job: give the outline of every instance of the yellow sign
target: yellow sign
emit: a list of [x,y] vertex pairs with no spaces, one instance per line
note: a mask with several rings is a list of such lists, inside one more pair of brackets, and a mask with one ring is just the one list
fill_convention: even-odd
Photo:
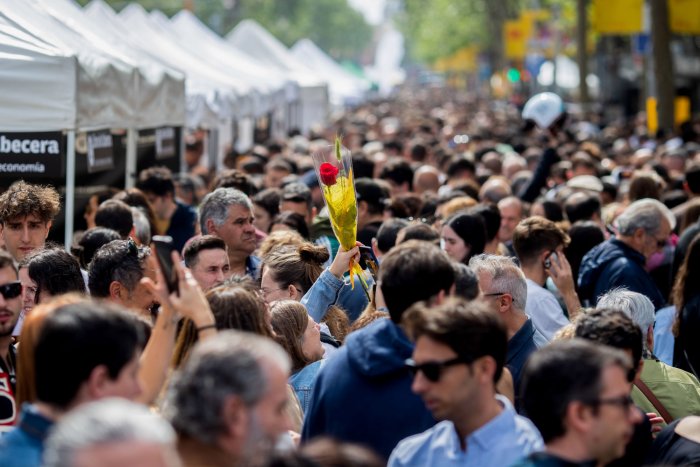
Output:
[[689,97],[685,96],[680,96],[675,98],[674,104],[674,121],[675,125],[679,125],[691,119],[691,103]]
[[504,36],[505,56],[508,59],[524,59],[527,51],[527,42],[529,34],[529,25],[526,21],[518,20],[505,21],[503,32]]
[[700,0],[668,0],[670,24],[672,32],[681,34],[700,35]]
[[593,5],[594,12],[593,21],[593,25],[596,32],[606,35],[622,35],[637,34],[642,32],[642,20],[644,0],[594,0]]
[[646,101],[647,127],[650,135],[655,135],[658,129],[658,120],[657,101],[655,97],[648,97]]

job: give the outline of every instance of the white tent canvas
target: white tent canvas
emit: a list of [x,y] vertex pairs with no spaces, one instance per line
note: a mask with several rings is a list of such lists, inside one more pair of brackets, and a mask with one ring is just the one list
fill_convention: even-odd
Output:
[[369,84],[349,73],[329,56],[312,41],[309,39],[302,39],[293,45],[290,50],[295,57],[307,65],[329,83],[330,100],[333,105],[340,106],[347,104],[355,104],[362,100],[364,93],[369,89]]
[[300,124],[302,132],[307,132],[313,125],[324,123],[328,113],[328,84],[312,70],[298,60],[282,43],[255,21],[251,20],[243,20],[227,36],[227,40],[239,50],[263,62],[273,71],[286,74],[291,78],[298,82],[301,88],[301,120]]

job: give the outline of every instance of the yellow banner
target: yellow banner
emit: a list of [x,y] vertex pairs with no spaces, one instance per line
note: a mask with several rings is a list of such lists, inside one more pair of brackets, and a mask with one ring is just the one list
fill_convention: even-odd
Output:
[[669,14],[671,31],[675,33],[694,35],[700,35],[700,0],[669,0]]
[[594,10],[593,21],[594,30],[600,34],[611,35],[624,35],[642,33],[642,21],[644,0],[593,0],[593,7]]
[[647,125],[648,131],[650,135],[655,135],[658,129],[658,120],[657,101],[655,97],[648,97],[646,101]]
[[504,36],[505,56],[508,59],[524,59],[527,51],[527,45],[529,25],[527,21],[519,20],[511,20],[505,22],[503,32]]
[[691,103],[689,97],[685,96],[680,96],[675,98],[674,104],[674,122],[677,126],[691,119]]

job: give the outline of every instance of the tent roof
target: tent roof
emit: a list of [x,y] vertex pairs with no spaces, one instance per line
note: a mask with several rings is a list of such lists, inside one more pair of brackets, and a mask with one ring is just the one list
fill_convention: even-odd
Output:
[[297,59],[281,42],[254,20],[247,19],[240,22],[227,36],[227,40],[239,50],[262,61],[268,66],[287,73],[303,87],[316,86],[321,86],[326,83],[311,69]]

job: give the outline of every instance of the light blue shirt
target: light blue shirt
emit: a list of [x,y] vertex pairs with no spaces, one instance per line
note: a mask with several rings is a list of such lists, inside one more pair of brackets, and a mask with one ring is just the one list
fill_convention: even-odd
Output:
[[672,305],[661,309],[656,312],[654,330],[654,354],[659,360],[668,365],[673,366],[675,338],[673,334],[672,329],[676,316],[676,308]]
[[423,433],[402,440],[392,453],[388,463],[388,467],[411,466],[448,466],[503,467],[512,465],[530,454],[545,449],[540,434],[530,420],[517,414],[511,404],[505,397],[498,395],[496,397],[503,407],[504,411],[467,437],[465,443],[466,449],[462,451],[457,432],[452,421],[443,421]]

